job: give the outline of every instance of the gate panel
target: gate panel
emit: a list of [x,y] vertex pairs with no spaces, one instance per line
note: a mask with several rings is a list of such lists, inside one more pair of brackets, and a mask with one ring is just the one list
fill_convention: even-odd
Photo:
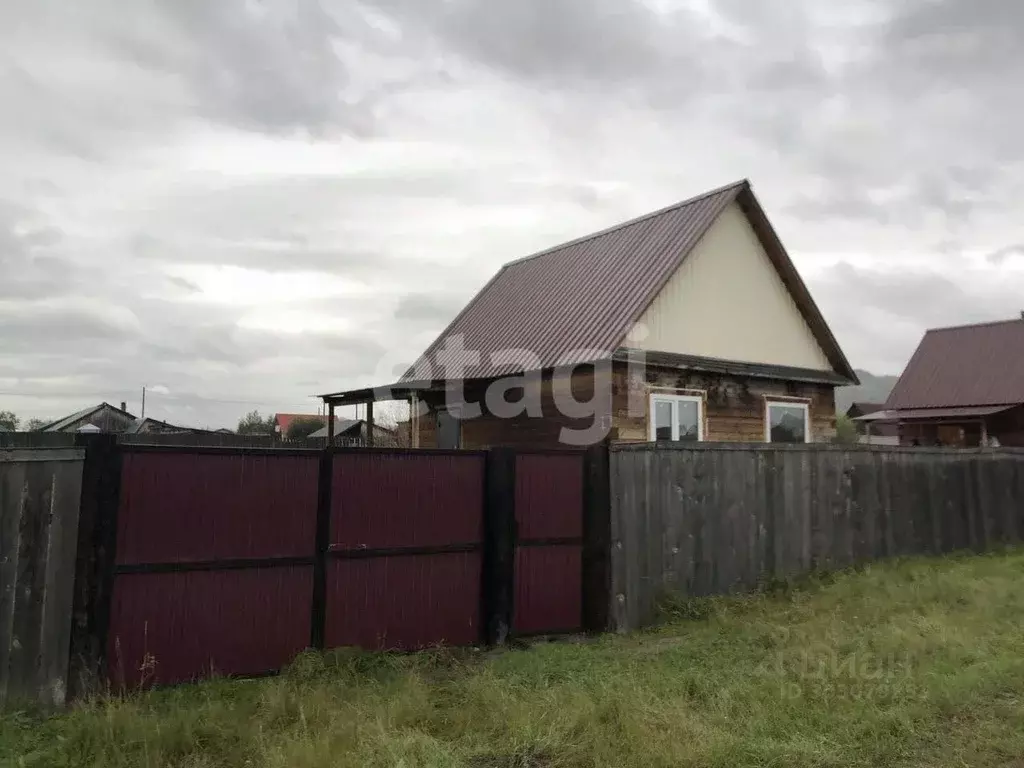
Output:
[[480,597],[484,473],[485,465],[483,453],[374,452],[354,451],[334,453],[325,614],[325,646],[356,645],[364,648],[413,650],[440,644],[466,644],[478,641],[481,634]]
[[116,555],[106,647],[111,680],[131,687],[141,683],[174,683],[217,674],[254,676],[280,668],[309,644],[311,638],[314,558],[316,547],[319,453],[307,453],[211,449],[122,447],[121,495],[118,509]]
[[124,574],[117,576],[114,586],[107,654],[110,677],[115,684],[133,688],[141,684],[185,682],[216,674],[259,675],[282,668],[308,645],[312,594],[312,568],[281,567],[277,568],[171,573]]
[[534,453],[517,455],[515,469],[515,513],[517,528],[515,563],[515,596],[512,629],[517,634],[561,633],[579,631],[582,627],[582,569],[584,490],[584,455],[580,453]]
[[484,459],[482,455],[466,453],[362,453],[337,453],[333,458],[333,482],[331,512],[331,546],[341,550],[438,547],[452,544],[479,543],[481,539]]
[[318,456],[157,452],[124,452],[120,508],[118,516],[117,561],[122,564],[210,561],[239,558],[264,558],[312,556],[315,530]]
[[478,642],[480,634],[479,622],[481,557],[479,551],[438,555],[422,555],[334,560],[329,566],[327,590],[331,600],[327,614],[325,640],[327,647],[352,646],[376,650],[398,650],[423,648],[435,645],[468,645]]
[[518,634],[567,633],[579,631],[582,625],[582,551],[580,546],[522,546],[517,548],[515,564],[516,578],[515,610],[513,629]]

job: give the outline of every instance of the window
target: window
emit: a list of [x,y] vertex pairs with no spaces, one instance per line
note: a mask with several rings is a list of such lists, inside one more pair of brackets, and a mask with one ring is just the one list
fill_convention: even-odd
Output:
[[695,396],[669,395],[653,394],[650,398],[650,440],[655,441],[672,441],[695,442],[704,440],[703,415],[703,401],[701,397]]
[[809,418],[809,408],[807,403],[779,402],[768,401],[766,405],[766,441],[772,443],[811,443],[810,437]]

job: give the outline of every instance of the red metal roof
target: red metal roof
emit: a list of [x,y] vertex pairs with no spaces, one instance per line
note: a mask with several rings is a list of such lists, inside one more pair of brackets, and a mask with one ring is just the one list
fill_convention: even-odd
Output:
[[[748,181],[742,181],[505,265],[473,299],[403,377],[402,381],[447,377],[438,368],[440,354],[449,339],[461,335],[465,353],[443,355],[448,364],[459,363],[465,368],[461,378],[490,378],[538,368],[543,369],[611,358],[631,328],[727,205],[737,201],[748,217],[817,339],[837,372],[856,382],[855,376],[754,195]],[[519,360],[492,360],[491,354],[508,350],[527,350],[537,357],[530,366]]]
[[277,413],[275,416],[275,423],[283,435],[287,433],[294,420],[318,420],[326,425],[326,416],[318,414]]
[[892,410],[1016,404],[1024,402],[1024,318],[1007,321],[930,330],[925,335],[885,404],[885,410]]

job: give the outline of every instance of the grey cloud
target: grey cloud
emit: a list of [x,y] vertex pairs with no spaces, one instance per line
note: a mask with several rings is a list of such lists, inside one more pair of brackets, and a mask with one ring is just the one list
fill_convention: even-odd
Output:
[[440,294],[412,294],[401,298],[395,311],[395,319],[400,321],[421,322],[442,327],[452,320],[455,316],[466,303],[467,298],[463,296],[455,296]]
[[493,67],[510,75],[553,84],[627,82],[654,75],[671,63],[692,63],[696,60],[689,45],[691,28],[676,18],[660,15],[636,0],[530,0],[512,3],[492,3],[481,0],[458,0],[451,2],[408,0],[384,0],[379,6],[403,24],[415,24],[470,59]]
[[187,73],[209,117],[250,128],[283,131],[300,127],[318,131],[344,126],[361,131],[369,130],[369,117],[356,106],[345,104],[341,97],[350,82],[333,45],[346,31],[320,3],[268,2],[257,4],[236,0],[160,0],[155,4],[178,34],[173,38],[181,47],[168,46],[159,52],[134,50],[141,63],[151,62],[173,71]]
[[983,322],[1016,317],[1021,308],[1019,285],[1010,280],[995,286],[934,271],[906,270],[880,270],[841,264],[809,281],[810,288],[849,357],[877,373],[892,373],[900,371],[926,329],[975,322]]
[[987,255],[986,259],[988,263],[994,266],[1000,266],[1010,258],[1014,256],[1019,256],[1024,257],[1024,244],[1014,244],[999,249]]

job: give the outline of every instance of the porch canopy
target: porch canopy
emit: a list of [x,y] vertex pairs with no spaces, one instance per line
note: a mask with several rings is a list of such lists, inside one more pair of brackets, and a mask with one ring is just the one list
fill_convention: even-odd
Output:
[[[420,380],[418,381],[404,381],[391,384],[319,395],[322,401],[326,406],[328,413],[327,427],[328,431],[328,444],[332,444],[334,439],[335,407],[340,406],[366,405],[367,445],[371,448],[374,444],[375,438],[373,404],[380,401],[403,400],[410,402],[410,419],[416,419],[415,403],[419,393],[444,389],[446,382],[442,380]],[[412,429],[414,448],[418,439],[417,430]]]
[[885,410],[867,414],[853,419],[854,422],[866,423],[869,435],[872,424],[881,423],[920,423],[931,422],[949,424],[980,423],[982,444],[986,443],[988,438],[986,418],[1011,409],[1017,405],[948,407],[940,408]]
[[867,414],[852,419],[857,422],[876,423],[892,423],[922,421],[959,421],[980,419],[1017,407],[1013,405],[1000,405],[998,406],[980,406],[937,408],[892,410],[885,410]]

